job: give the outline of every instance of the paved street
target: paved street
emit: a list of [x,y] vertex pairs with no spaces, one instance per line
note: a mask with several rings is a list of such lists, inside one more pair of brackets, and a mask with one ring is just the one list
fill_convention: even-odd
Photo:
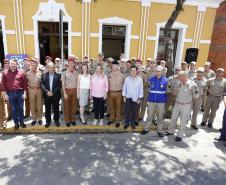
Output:
[[[0,185],[80,185],[109,185],[113,184],[124,185],[163,185],[167,184],[174,185],[225,185],[226,179],[226,148],[223,143],[213,141],[214,137],[220,136],[217,129],[221,127],[223,111],[223,104],[217,113],[217,118],[213,129],[202,128],[197,132],[187,128],[187,136],[182,143],[175,143],[173,136],[159,139],[154,131],[146,136],[142,136],[138,133],[110,134],[95,134],[43,135],[0,135]],[[199,115],[199,122],[202,116]]]

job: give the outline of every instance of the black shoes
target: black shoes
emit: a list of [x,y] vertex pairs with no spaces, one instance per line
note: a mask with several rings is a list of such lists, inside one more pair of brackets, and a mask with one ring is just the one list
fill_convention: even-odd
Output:
[[157,126],[157,122],[158,121],[154,120],[152,121],[153,125]]
[[[208,128],[213,128],[212,124],[213,125],[212,123],[209,123],[207,124]],[[201,125],[202,127],[206,125],[206,122],[201,122]]]
[[174,133],[172,133],[166,132],[165,135],[167,136],[174,135]]
[[36,121],[32,121],[31,124],[31,126],[34,126],[36,123]]
[[162,132],[157,132],[158,136],[162,138],[164,136]]
[[45,126],[45,128],[48,128],[50,125],[50,123],[46,123]]
[[74,121],[70,123],[72,126],[76,126],[76,122]]
[[182,138],[181,138],[177,136],[175,139],[176,142],[181,142]]
[[136,128],[136,122],[135,124],[131,124],[132,129],[135,130]]
[[23,128],[26,128],[26,126],[23,122],[21,124],[20,122],[20,126]]
[[115,127],[120,127],[120,122],[116,122]]
[[60,123],[59,122],[55,122],[55,126],[58,127],[60,127]]
[[19,124],[15,124],[14,129],[17,130],[19,129]]
[[209,123],[207,124],[208,128],[213,128],[212,123]]
[[125,124],[124,127],[124,129],[127,129],[129,126],[129,124]]
[[70,127],[70,123],[66,123],[66,126],[69,127]]
[[206,122],[201,122],[201,125],[202,127],[206,125]]
[[195,125],[191,125],[191,128],[195,130],[198,130],[198,127]]
[[214,138],[214,140],[219,141],[226,141],[226,138]]
[[139,122],[135,121],[135,125],[138,126],[139,124]]
[[143,130],[141,133],[141,135],[147,135],[145,134],[149,133],[149,131]]
[[38,120],[38,124],[40,125],[44,125],[43,124],[42,120]]
[[111,125],[113,122],[114,121],[109,121],[108,120],[107,125]]

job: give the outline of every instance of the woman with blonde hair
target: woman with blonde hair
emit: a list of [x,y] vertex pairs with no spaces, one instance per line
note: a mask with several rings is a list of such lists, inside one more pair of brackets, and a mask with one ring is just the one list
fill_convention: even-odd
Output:
[[78,77],[77,92],[77,98],[79,99],[80,113],[80,120],[82,124],[87,124],[87,123],[84,117],[85,108],[88,104],[89,97],[90,85],[91,76],[88,71],[88,67],[87,64],[83,64],[81,67],[81,75],[80,73]]
[[107,97],[108,89],[108,80],[107,76],[103,73],[103,69],[101,65],[98,64],[95,70],[95,72],[92,76],[91,79],[90,94],[90,98],[92,98],[94,107],[95,118],[93,122],[93,125],[97,125],[99,119],[99,124],[102,125],[104,124],[103,120],[104,116],[104,109],[105,101]]

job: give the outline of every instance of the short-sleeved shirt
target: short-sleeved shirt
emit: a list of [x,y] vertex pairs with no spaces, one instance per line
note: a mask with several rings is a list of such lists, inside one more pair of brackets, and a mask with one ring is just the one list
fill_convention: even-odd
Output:
[[196,77],[195,79],[192,80],[197,84],[199,92],[199,95],[200,97],[205,94],[207,87],[207,80],[205,79],[198,80]]
[[77,88],[77,84],[78,72],[75,70],[72,71],[74,72],[71,72],[68,70],[66,71],[63,73],[62,72],[61,78],[62,82],[65,86],[66,89],[72,89]]
[[209,94],[213,96],[221,96],[225,93],[223,92],[226,92],[226,79],[222,78],[221,79],[213,78],[211,79],[209,79],[207,83],[207,85],[208,89],[207,89]]
[[109,90],[112,91],[121,91],[123,87],[124,78],[123,74],[119,71],[117,72],[112,72],[110,73],[108,78],[109,80]]
[[41,87],[40,86],[41,82],[41,78],[43,73],[42,71],[38,69],[38,70],[34,72],[31,70],[27,71],[26,74],[27,83],[28,87],[35,88]]
[[179,84],[177,94],[176,101],[182,103],[188,103],[192,102],[193,99],[195,99],[199,98],[199,93],[197,85],[192,81],[188,79],[188,80],[185,84],[181,82]]
[[204,72],[204,73],[203,77],[208,80],[208,79],[212,78],[216,76],[214,71],[210,69],[208,72]]

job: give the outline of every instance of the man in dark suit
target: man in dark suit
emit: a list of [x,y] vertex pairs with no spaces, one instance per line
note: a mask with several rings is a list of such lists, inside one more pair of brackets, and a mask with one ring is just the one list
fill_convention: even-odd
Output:
[[46,123],[45,127],[47,128],[50,126],[51,122],[51,113],[53,108],[54,116],[54,121],[56,126],[58,127],[60,126],[59,119],[59,103],[61,96],[61,75],[55,72],[55,64],[52,62],[51,62],[46,65],[48,73],[47,71],[45,74],[43,74],[41,82],[41,86],[43,90],[43,94],[45,107],[45,113]]

